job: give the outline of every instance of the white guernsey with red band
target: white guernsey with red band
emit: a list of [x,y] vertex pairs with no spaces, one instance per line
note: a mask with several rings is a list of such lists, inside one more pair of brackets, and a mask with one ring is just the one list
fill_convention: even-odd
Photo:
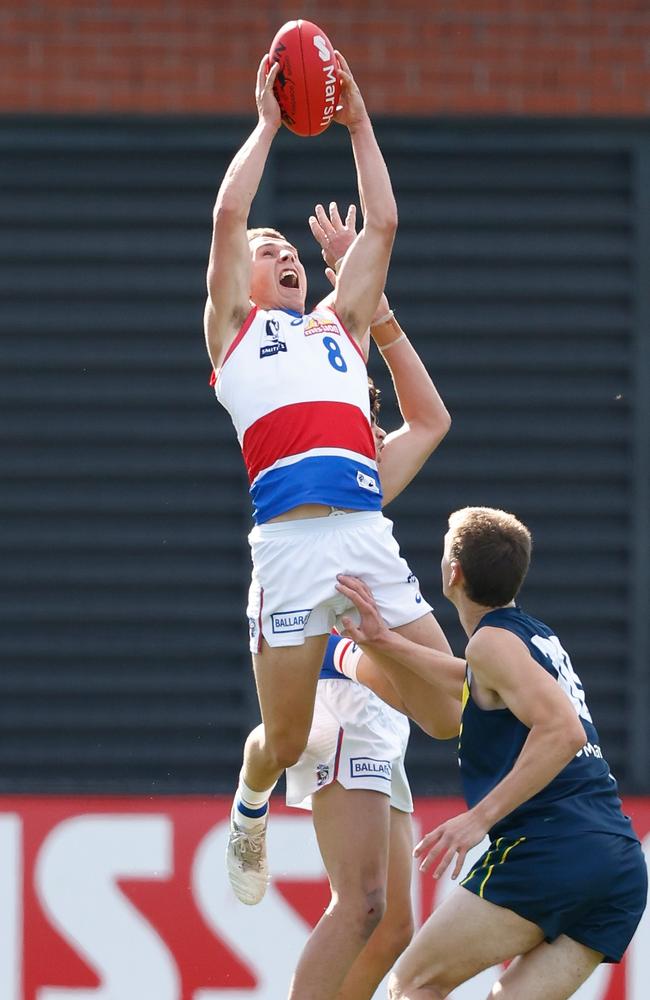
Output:
[[215,394],[231,416],[246,463],[256,523],[261,524],[300,504],[316,503],[362,511],[380,510],[382,498],[370,418],[367,372],[363,353],[329,306],[319,306],[313,313],[303,315],[283,309],[261,310],[254,306],[225,357],[215,379]]

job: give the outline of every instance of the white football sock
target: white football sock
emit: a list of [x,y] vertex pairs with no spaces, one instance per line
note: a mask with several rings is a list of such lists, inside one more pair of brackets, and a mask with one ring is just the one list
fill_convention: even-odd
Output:
[[257,791],[249,787],[240,775],[239,782],[235,798],[235,817],[237,825],[245,829],[256,829],[265,823],[268,810],[268,802],[277,781],[268,789],[261,791]]

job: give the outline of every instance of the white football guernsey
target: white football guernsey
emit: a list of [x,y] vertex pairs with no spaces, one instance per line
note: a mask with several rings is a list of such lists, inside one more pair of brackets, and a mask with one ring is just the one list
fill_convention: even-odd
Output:
[[215,394],[231,416],[246,464],[256,523],[260,524],[300,504],[317,503],[356,510],[381,510],[382,495],[375,457],[375,440],[371,429],[367,372],[362,352],[330,307],[321,306],[306,316],[283,309],[261,310],[254,306],[227,353],[215,379]]

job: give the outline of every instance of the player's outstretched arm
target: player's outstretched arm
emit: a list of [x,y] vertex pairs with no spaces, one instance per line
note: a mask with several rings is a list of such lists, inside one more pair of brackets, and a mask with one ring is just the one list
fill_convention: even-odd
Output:
[[400,494],[417,473],[448,432],[451,424],[451,418],[424,365],[390,309],[376,319],[371,326],[371,334],[391,374],[401,414],[404,421],[402,427],[391,433],[384,439],[380,462],[380,473],[385,505]]
[[[350,679],[367,687],[390,706],[413,719],[426,732],[434,738],[449,738],[458,735],[459,714],[452,709],[448,712],[441,728],[440,702],[442,693],[439,689],[434,693],[429,682],[423,680],[417,675],[396,665],[383,657],[378,664],[374,651],[371,657],[349,636],[343,636],[335,648],[332,659],[335,668]],[[381,620],[375,607],[377,620]]]
[[406,715],[409,714],[407,707],[385,673],[373,666],[372,662],[361,648],[347,638],[341,637],[333,652],[332,659],[335,669],[345,676],[356,682],[361,683],[368,687],[385,702],[392,707]]
[[207,274],[208,297],[204,317],[207,349],[215,369],[220,364],[222,356],[236,330],[240,327],[250,308],[250,252],[246,234],[248,217],[253,199],[259,186],[272,142],[281,124],[280,109],[273,92],[273,83],[278,71],[277,63],[266,73],[267,56],[259,64],[256,86],[256,100],[258,112],[258,122],[252,133],[233,159],[220,186],[213,212],[213,230]]
[[401,696],[399,677],[404,673],[403,668],[418,676],[430,686],[429,697],[436,698],[436,692],[444,693],[461,702],[465,671],[465,661],[452,655],[416,643],[388,628],[377,608],[371,592],[365,583],[358,578],[341,574],[337,579],[336,588],[355,605],[360,615],[360,625],[356,625],[348,618],[344,617],[345,634],[366,652],[372,660],[390,662],[397,665],[397,669],[391,669],[390,677]]
[[360,340],[369,326],[385,284],[391,252],[397,226],[397,208],[388,171],[372,127],[362,96],[344,58],[337,52],[341,70],[341,109],[334,118],[349,129],[356,167],[360,200],[364,214],[364,225],[343,261],[335,292],[335,308],[342,321],[353,336]]

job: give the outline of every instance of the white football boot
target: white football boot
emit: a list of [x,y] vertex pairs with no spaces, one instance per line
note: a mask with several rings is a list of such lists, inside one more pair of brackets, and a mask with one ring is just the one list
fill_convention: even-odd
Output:
[[230,883],[237,898],[246,905],[254,905],[260,902],[265,894],[269,881],[266,846],[266,836],[268,821],[268,809],[262,826],[254,830],[246,830],[236,824],[235,817],[235,806],[233,805],[230,820],[230,831],[226,854],[226,867]]

